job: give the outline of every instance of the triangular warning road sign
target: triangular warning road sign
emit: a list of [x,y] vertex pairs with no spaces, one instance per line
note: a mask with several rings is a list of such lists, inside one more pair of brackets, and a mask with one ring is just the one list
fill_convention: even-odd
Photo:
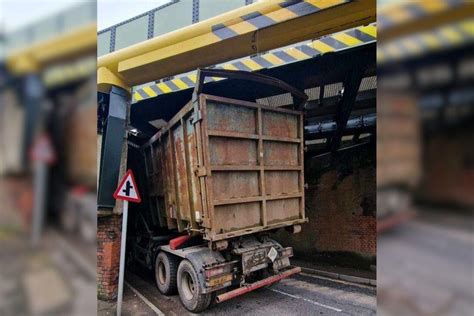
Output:
[[129,169],[124,176],[113,196],[118,200],[122,200],[139,203],[141,202],[141,200],[136,183],[133,175],[132,170]]
[[36,138],[31,149],[30,154],[30,158],[34,161],[41,161],[47,164],[53,164],[56,160],[56,154],[53,147],[50,137],[46,134],[42,134]]

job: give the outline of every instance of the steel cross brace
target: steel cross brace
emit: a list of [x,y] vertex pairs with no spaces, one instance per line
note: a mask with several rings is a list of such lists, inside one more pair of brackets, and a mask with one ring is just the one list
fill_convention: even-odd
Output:
[[343,85],[344,89],[340,102],[338,103],[336,115],[335,120],[337,124],[337,129],[330,140],[328,146],[333,154],[336,154],[340,146],[344,130],[345,130],[350,114],[355,103],[359,88],[366,69],[365,63],[356,64],[356,65],[348,74],[344,81]]

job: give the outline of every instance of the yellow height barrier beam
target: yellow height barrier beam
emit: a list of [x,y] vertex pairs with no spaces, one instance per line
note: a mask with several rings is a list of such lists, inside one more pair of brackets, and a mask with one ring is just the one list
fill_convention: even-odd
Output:
[[394,39],[380,43],[377,47],[377,62],[379,66],[390,62],[398,62],[405,59],[419,57],[427,54],[449,49],[460,47],[469,44],[474,43],[474,17],[454,23],[450,23],[424,32],[419,32],[412,35]]
[[423,1],[407,1],[379,7],[378,12],[378,30],[380,42],[389,41],[420,32],[427,32],[447,24],[456,22],[470,18],[474,15],[474,2],[461,0],[425,0]]
[[212,65],[262,52],[341,31],[349,28],[374,22],[376,18],[376,9],[375,0],[321,0],[283,1],[269,0],[254,3],[181,29],[120,50],[103,56],[98,59],[98,89],[106,92],[114,82],[122,82],[124,88],[142,84],[159,79],[193,70],[197,68]]
[[[252,56],[218,65],[214,66],[218,69],[249,71],[257,71],[275,67],[316,57],[330,52],[334,52],[372,43],[376,42],[376,26],[375,23],[350,29],[326,36],[321,39],[279,50],[274,50],[264,54]],[[196,71],[168,80],[157,83],[153,82],[134,91],[133,98],[135,102],[165,94],[195,87],[196,77]],[[223,78],[207,77],[205,83],[223,80]]]
[[12,52],[7,57],[7,65],[9,70],[15,74],[19,75],[34,72],[38,72],[53,64],[64,61],[96,51],[97,29],[95,22],[63,34],[41,42],[39,42],[23,49]]

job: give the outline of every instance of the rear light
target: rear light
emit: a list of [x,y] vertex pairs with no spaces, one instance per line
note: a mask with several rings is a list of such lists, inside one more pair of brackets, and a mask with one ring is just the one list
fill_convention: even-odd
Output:
[[206,278],[210,278],[214,276],[219,275],[224,273],[226,269],[223,267],[220,267],[211,269],[205,271]]
[[188,235],[184,235],[186,236],[181,236],[173,239],[169,242],[170,248],[170,249],[174,250],[179,249],[180,246],[182,245],[192,237]]

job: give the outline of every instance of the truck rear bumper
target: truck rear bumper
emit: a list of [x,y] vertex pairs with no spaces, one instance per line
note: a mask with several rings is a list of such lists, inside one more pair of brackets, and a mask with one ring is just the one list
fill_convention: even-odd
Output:
[[281,280],[290,276],[301,272],[301,267],[295,267],[284,271],[278,274],[256,282],[222,294],[216,297],[216,303],[220,303],[241,295],[252,291],[262,287],[270,285]]

